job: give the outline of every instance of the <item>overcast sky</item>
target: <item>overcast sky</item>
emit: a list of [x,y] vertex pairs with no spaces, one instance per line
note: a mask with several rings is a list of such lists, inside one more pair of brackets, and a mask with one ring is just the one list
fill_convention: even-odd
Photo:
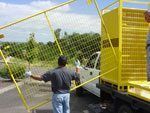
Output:
[[[64,31],[66,31],[69,33],[77,32],[80,33],[94,32],[99,33],[101,28],[100,20],[98,16],[95,8],[93,4],[92,5],[88,5],[86,4],[86,0],[76,0],[78,1],[68,5],[66,5],[56,10],[47,13],[51,21],[51,23],[54,29],[61,28],[62,30],[62,36]],[[10,22],[12,22],[16,20],[30,15],[38,12],[44,9],[46,9],[54,6],[63,2],[68,1],[66,0],[0,0],[0,26],[2,26]],[[37,42],[38,41],[43,42],[53,41],[53,37],[50,32],[45,18],[43,14],[23,22],[7,28],[3,30],[0,30],[0,33],[4,34],[6,38],[1,40],[4,41],[27,41],[27,37],[28,38],[30,33],[34,32],[36,37]],[[116,0],[106,0],[103,2],[104,0],[98,0],[98,1],[100,8],[104,7],[108,4]],[[146,1],[150,1],[150,0],[143,0]]]

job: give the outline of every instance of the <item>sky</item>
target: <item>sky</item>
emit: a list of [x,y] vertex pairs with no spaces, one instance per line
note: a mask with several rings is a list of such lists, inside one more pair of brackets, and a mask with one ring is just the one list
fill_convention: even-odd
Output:
[[[62,7],[47,13],[48,16],[51,22],[53,29],[62,28],[61,37],[65,31],[70,34],[74,32],[81,33],[87,33],[91,32],[100,33],[101,29],[101,24],[100,19],[94,6],[94,4],[88,5],[87,6],[86,0],[77,0],[77,1],[71,4],[66,5]],[[33,14],[45,9],[52,7],[68,0],[0,0],[0,26],[4,26],[8,23],[13,22],[19,19]],[[52,34],[49,29],[47,22],[43,14],[38,16],[37,16],[21,23],[12,26],[4,29],[0,31],[1,34],[2,32],[5,36],[4,40],[2,38],[1,41],[19,41],[17,42],[27,41],[28,38],[30,33],[35,33],[35,38],[36,36],[37,41],[42,42],[54,41],[53,35]],[[97,0],[99,5],[100,9],[103,8],[110,3],[116,1],[114,0]],[[150,1],[150,0],[142,0],[145,1]],[[140,6],[141,7],[146,7],[144,6]],[[139,7],[139,6],[135,6],[135,7]]]

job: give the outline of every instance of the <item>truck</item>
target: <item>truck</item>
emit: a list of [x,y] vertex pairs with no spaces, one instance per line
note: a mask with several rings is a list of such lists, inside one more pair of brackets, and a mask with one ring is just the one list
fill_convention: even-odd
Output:
[[[92,78],[96,76],[94,75],[99,75],[100,73],[100,51],[98,52],[96,52],[91,55],[87,62],[85,66],[81,66],[79,67],[80,73],[80,83],[83,83],[87,81],[87,79],[91,79]],[[76,95],[81,96],[83,95],[83,91],[86,90],[91,93],[97,96],[98,97],[100,97],[100,88],[99,88],[96,86],[99,82],[98,78],[97,80],[95,80],[87,84],[82,86],[82,87],[76,89]]]
[[81,84],[99,75],[100,79],[91,82],[77,89],[76,88],[76,92],[79,96],[83,91],[84,88],[93,94],[101,98],[101,102],[105,102],[105,99],[109,101],[113,107],[113,111],[116,113],[150,113],[150,81],[147,80],[147,71],[146,48],[145,50],[146,44],[146,39],[148,32],[149,26],[146,22],[144,18],[144,13],[147,9],[146,8],[150,1],[127,0],[123,1],[119,0],[109,5],[101,11],[103,14],[101,20],[102,24],[101,31],[102,32],[101,37],[101,47],[100,51],[93,54],[89,59],[86,65],[80,67],[80,82]]

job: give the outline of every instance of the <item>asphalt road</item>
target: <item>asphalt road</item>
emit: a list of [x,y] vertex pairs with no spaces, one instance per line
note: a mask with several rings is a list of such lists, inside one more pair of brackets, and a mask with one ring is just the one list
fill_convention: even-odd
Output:
[[[27,113],[27,112],[24,107],[21,101],[15,88],[14,88],[12,89],[11,89],[0,94],[0,113]],[[75,96],[74,92],[72,92],[71,95],[71,103],[70,101],[71,109],[71,113],[88,113],[87,107],[89,104],[96,103],[98,102],[98,98],[97,97],[86,92],[83,97],[79,97]],[[31,112],[34,113],[52,113],[52,107],[51,102],[47,104]]]

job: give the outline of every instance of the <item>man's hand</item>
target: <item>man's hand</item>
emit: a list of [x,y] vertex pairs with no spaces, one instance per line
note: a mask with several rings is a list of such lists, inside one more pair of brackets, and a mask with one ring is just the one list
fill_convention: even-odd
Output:
[[146,11],[144,14],[145,16],[145,20],[149,23],[150,23],[150,10]]
[[77,69],[78,68],[80,67],[80,62],[77,58],[77,61],[76,59],[74,63]]
[[26,71],[25,74],[26,79],[27,78],[32,76],[32,72],[30,71]]

